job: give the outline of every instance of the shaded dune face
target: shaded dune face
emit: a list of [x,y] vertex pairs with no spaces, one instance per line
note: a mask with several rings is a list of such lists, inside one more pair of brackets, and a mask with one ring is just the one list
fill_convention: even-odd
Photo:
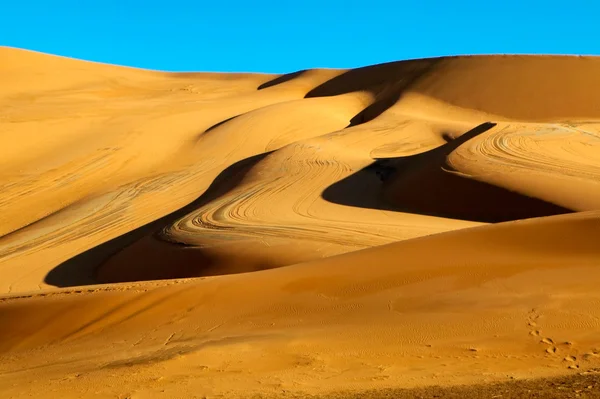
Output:
[[247,394],[327,394],[352,384],[358,389],[480,382],[481,375],[493,381],[516,377],[550,376],[600,367],[599,247],[600,175],[600,58],[588,57],[512,56],[454,57],[396,62],[348,70],[304,70],[285,75],[166,73],[96,64],[8,48],[0,50],[0,262],[0,396],[33,395],[45,380],[58,393],[63,383],[81,397],[90,386],[106,397],[152,397],[164,391],[172,396],[243,397]]
[[389,182],[385,188],[385,196],[393,208],[407,212],[426,214],[444,217],[492,223],[567,213],[571,210],[535,197],[512,191],[510,187],[506,188],[479,180],[474,176],[465,175],[450,165],[449,158],[462,144],[495,127],[493,123],[484,123],[447,144],[423,154],[394,160],[388,164],[395,167],[396,172],[389,176]]

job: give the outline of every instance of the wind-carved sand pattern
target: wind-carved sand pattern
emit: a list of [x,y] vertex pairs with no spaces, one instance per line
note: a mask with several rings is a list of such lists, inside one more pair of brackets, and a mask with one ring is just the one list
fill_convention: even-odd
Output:
[[[287,75],[164,73],[97,64],[0,47],[0,160],[0,397],[56,397],[290,397],[370,394],[389,389],[499,382],[574,375],[589,381],[600,371],[600,245],[600,58],[584,57],[480,56],[407,61],[349,70],[305,70]],[[578,393],[597,394],[600,387],[588,384]]]

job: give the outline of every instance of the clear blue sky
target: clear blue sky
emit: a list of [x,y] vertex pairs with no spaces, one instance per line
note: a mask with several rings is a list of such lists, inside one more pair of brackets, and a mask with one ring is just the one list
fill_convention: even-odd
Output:
[[600,54],[600,2],[596,0],[547,1],[525,0],[436,1],[322,0],[239,1],[173,0],[4,0],[0,9],[0,45],[18,47],[96,61],[170,71],[247,71],[284,73],[311,67],[353,67],[402,59],[459,54],[510,53]]

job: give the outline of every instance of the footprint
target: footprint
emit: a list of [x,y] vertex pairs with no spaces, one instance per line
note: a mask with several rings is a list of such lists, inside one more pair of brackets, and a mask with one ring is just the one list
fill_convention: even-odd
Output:
[[539,342],[550,345],[554,345],[554,343],[552,339],[550,338],[544,338]]
[[569,362],[574,362],[576,361],[576,357],[572,356],[568,356],[563,359],[563,360]]
[[530,333],[529,334],[533,336],[539,336],[541,332],[538,330],[533,330],[535,331],[530,331]]
[[549,347],[551,348],[547,348],[546,351],[549,354],[555,354],[557,352],[557,348],[555,347]]

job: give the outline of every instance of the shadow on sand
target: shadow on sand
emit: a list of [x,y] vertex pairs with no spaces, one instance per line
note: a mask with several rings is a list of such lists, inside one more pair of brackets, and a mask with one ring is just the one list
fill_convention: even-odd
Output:
[[281,75],[277,77],[258,86],[256,90],[261,90],[276,86],[286,82],[290,81],[299,77],[308,71],[306,70],[301,70],[294,72],[290,73]]
[[[235,163],[223,171],[213,182],[203,195],[188,205],[154,221],[88,250],[62,263],[51,270],[46,276],[44,282],[59,287],[64,287],[90,285],[99,283],[96,274],[97,269],[110,258],[131,245],[144,238],[158,234],[164,227],[170,225],[180,218],[213,200],[225,194],[236,186],[240,182],[251,167],[266,157],[270,153],[263,153]],[[211,263],[210,255],[198,252],[196,256],[203,259],[205,263]],[[174,271],[172,278],[183,277],[187,276],[184,271]],[[176,245],[165,243],[165,245]]]
[[492,223],[569,213],[573,211],[539,199],[530,197],[490,184],[461,176],[453,172],[451,167],[446,162],[448,155],[462,144],[496,126],[489,122],[478,126],[470,131],[444,145],[425,153],[404,157],[380,159],[365,168],[325,189],[321,196],[327,201],[348,206],[395,211],[441,217]]
[[[372,104],[367,107],[351,119],[347,128],[371,121],[395,104],[412,84],[429,71],[438,63],[441,59],[425,59],[393,62],[353,69],[347,71],[313,88],[306,94],[304,98],[330,97],[355,92],[370,92],[375,98]],[[259,86],[259,90],[285,83],[304,75],[308,70],[303,70],[296,72],[282,75]]]

